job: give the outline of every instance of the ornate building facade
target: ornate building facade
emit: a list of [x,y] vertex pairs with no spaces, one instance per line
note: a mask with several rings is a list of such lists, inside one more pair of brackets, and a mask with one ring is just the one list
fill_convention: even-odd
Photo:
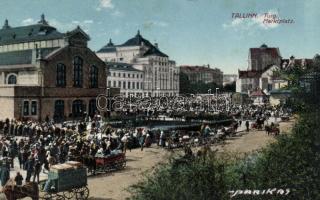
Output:
[[61,33],[55,28],[49,25],[43,14],[40,21],[37,24],[19,27],[11,27],[7,19],[0,32],[0,103],[2,106],[0,113],[0,118],[29,118],[41,120],[47,117],[56,119],[57,120],[80,117],[85,113],[94,114],[96,111],[96,97],[100,94],[106,94],[106,66],[104,62],[96,56],[87,46],[90,37],[79,27],[69,32]]
[[101,48],[97,53],[98,57],[107,62],[117,62],[130,64],[135,69],[139,70],[143,72],[143,96],[173,96],[179,94],[179,68],[177,67],[175,62],[169,59],[169,56],[160,51],[157,44],[151,44],[148,40],[144,39],[138,30],[138,32],[135,37],[131,38],[124,43],[120,45],[114,45],[110,39],[108,44]]

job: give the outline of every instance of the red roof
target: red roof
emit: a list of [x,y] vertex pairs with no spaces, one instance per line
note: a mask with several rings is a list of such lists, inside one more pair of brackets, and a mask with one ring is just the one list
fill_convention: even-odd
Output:
[[239,69],[239,76],[240,80],[242,78],[259,78],[263,72],[263,71],[252,70],[246,71],[247,70],[243,71],[240,71]]

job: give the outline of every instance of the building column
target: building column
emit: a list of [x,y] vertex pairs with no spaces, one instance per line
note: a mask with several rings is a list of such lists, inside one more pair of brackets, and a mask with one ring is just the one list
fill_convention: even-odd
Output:
[[6,73],[2,72],[0,78],[0,84],[5,84],[5,74]]

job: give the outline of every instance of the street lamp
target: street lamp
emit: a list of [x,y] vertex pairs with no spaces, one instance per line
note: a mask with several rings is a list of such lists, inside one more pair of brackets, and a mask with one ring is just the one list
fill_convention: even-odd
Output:
[[217,112],[218,101],[217,90],[218,92],[219,88],[216,88],[216,110]]

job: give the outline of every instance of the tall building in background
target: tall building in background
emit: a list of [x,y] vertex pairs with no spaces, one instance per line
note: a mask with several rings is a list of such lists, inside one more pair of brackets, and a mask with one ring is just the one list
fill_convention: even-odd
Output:
[[192,83],[194,84],[195,83],[202,82],[207,84],[208,83],[215,83],[218,85],[223,85],[223,73],[220,69],[216,68],[210,68],[210,66],[209,65],[201,66],[193,66],[183,65],[185,66],[180,66],[180,71],[188,76],[188,80]]
[[270,66],[275,65],[280,67],[281,65],[281,55],[279,49],[280,48],[273,47],[269,47],[265,44],[263,44],[258,48],[251,48],[249,49],[248,60],[248,70],[255,71],[262,71],[266,69],[266,68]]
[[[134,69],[139,70],[143,72],[143,83],[142,88],[143,92],[142,96],[173,96],[179,94],[179,69],[176,65],[175,61],[170,60],[168,55],[160,51],[158,44],[151,44],[148,40],[144,39],[138,30],[138,33],[132,38],[128,40],[124,43],[120,45],[115,45],[111,40],[95,54],[105,62],[110,62],[123,63],[130,64]],[[122,81],[122,84],[128,85],[129,80],[122,80],[122,77],[119,77],[119,80],[114,81]],[[129,91],[133,88],[126,88],[126,96],[130,93],[136,93]],[[130,73],[130,70],[124,73]]]
[[114,62],[107,62],[107,66],[109,71],[109,74],[107,78],[107,87],[110,88],[117,88],[120,90],[120,94],[124,96],[129,96],[142,97],[143,95],[144,80],[143,71],[134,68],[131,64]]
[[81,117],[86,113],[93,115],[96,111],[96,97],[100,94],[106,94],[106,67],[104,62],[96,56],[94,52],[87,47],[87,43],[90,38],[79,26],[70,32],[63,33],[59,32],[55,27],[50,26],[43,14],[40,21],[36,24],[27,26],[15,27],[10,26],[8,20],[5,20],[4,26],[0,30],[0,102],[1,108],[0,115],[0,119],[9,118],[14,118],[18,119],[27,118],[42,120],[48,117],[58,120]]

